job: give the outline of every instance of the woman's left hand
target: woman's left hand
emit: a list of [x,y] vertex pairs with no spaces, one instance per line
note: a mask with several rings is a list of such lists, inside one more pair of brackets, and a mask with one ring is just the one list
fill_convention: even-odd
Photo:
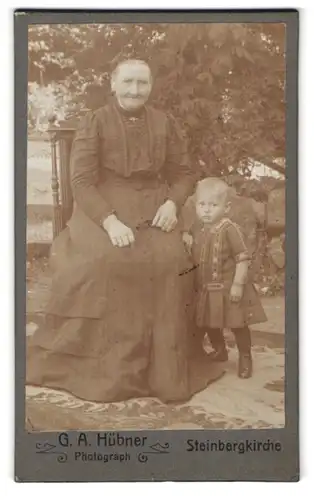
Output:
[[243,285],[234,283],[233,284],[230,291],[230,298],[231,302],[235,302],[236,303],[241,301],[243,294],[243,289],[244,289]]
[[167,200],[164,204],[159,207],[152,223],[152,226],[161,228],[163,231],[168,232],[172,231],[175,227],[177,223],[177,217],[176,213],[177,211],[175,203],[171,200]]

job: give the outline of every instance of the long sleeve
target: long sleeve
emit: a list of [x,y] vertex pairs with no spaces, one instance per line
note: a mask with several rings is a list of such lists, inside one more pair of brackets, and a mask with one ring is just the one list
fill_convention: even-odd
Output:
[[93,113],[88,113],[79,124],[73,143],[70,162],[71,168],[71,181],[74,200],[84,213],[98,225],[109,215],[114,212],[112,208],[100,194],[97,187],[99,176],[99,132],[97,116]]
[[175,202],[178,209],[179,209],[183,206],[189,195],[191,195],[196,181],[196,176],[191,169],[187,149],[187,144],[183,134],[174,118],[170,115],[168,117],[167,146],[165,166],[166,175],[170,188],[169,199]]
[[227,236],[231,251],[232,254],[237,262],[245,261],[250,260],[249,252],[245,243],[243,235],[241,229],[233,222],[227,229]]

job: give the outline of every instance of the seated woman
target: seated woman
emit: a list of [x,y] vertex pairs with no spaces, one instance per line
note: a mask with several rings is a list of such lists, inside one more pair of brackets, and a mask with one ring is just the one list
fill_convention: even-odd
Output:
[[223,374],[218,364],[210,364],[201,346],[194,343],[190,323],[193,298],[193,272],[184,272],[192,265],[183,245],[177,221],[177,215],[194,186],[194,179],[189,167],[185,143],[173,118],[146,105],[152,86],[152,79],[149,67],[143,61],[129,60],[119,64],[112,76],[112,88],[115,94],[113,102],[87,115],[78,128],[74,141],[71,157],[72,185],[75,207],[67,228],[55,240],[52,250],[54,269],[51,292],[44,326],[38,329],[28,343],[27,356],[27,383],[68,391],[83,399],[106,402],[145,396],[155,396],[166,402],[186,400]]

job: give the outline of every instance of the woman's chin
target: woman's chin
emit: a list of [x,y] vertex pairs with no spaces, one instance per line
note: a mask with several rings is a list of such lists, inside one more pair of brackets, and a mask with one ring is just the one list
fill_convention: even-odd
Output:
[[135,101],[129,100],[125,100],[127,101],[122,101],[121,104],[126,110],[128,110],[132,111],[137,110],[144,106],[145,102],[141,101],[133,100]]

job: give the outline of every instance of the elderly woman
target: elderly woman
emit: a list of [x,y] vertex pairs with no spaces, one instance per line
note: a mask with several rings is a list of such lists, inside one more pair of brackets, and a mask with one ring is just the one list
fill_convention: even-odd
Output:
[[154,396],[166,402],[186,400],[221,375],[222,369],[216,365],[210,365],[201,346],[197,344],[189,327],[191,304],[193,300],[193,272],[185,272],[192,265],[182,243],[178,223],[178,215],[182,206],[194,187],[194,180],[189,167],[185,143],[173,118],[146,105],[153,84],[149,67],[140,60],[129,60],[119,64],[112,76],[112,89],[115,95],[113,102],[87,115],[78,128],[74,141],[71,158],[72,184],[75,208],[67,227],[56,240],[53,247],[54,272],[51,293],[44,326],[38,329],[28,343],[27,383],[65,390],[83,399],[107,402],[137,397]]

